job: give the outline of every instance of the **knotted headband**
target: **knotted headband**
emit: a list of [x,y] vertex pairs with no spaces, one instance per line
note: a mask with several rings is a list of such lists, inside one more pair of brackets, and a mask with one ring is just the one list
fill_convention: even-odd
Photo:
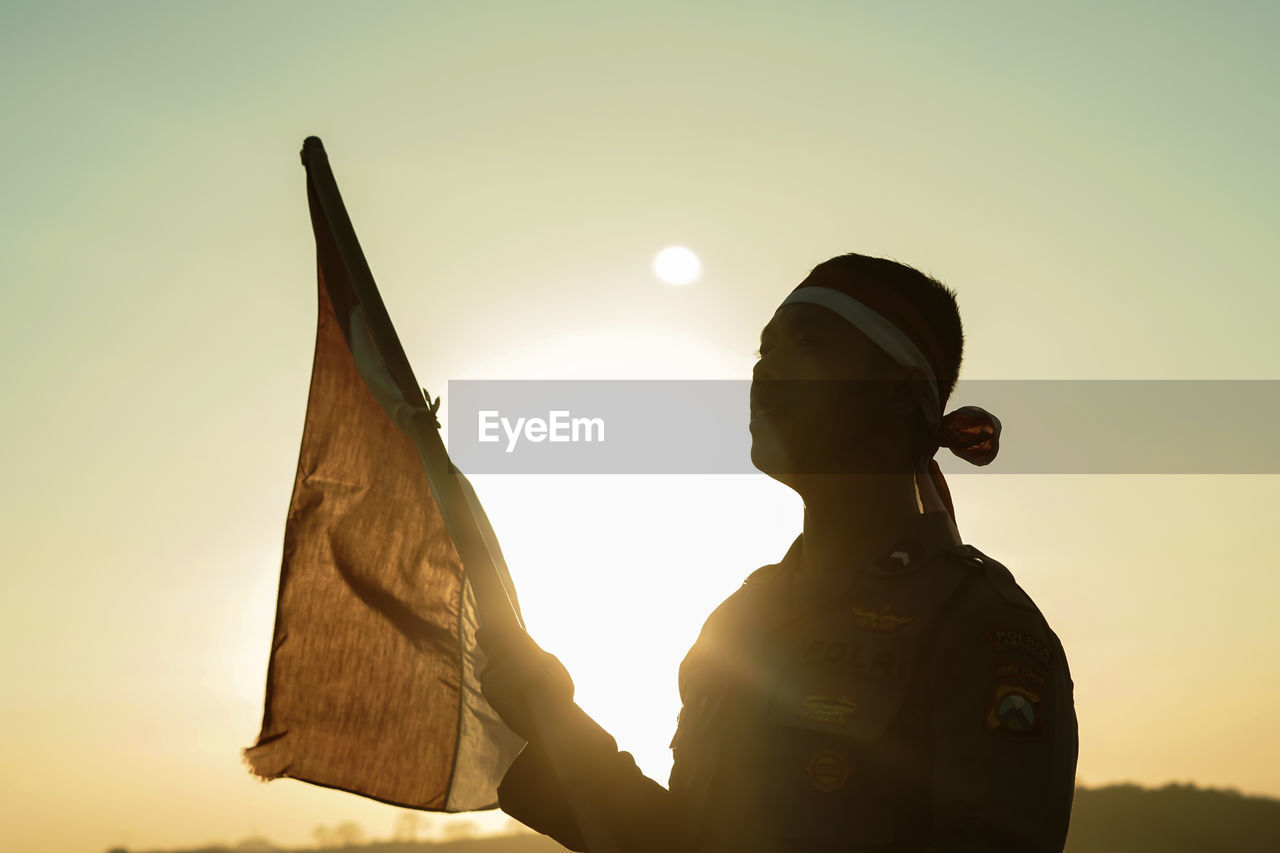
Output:
[[941,348],[931,327],[917,307],[906,298],[892,289],[844,279],[822,280],[810,276],[788,295],[779,307],[797,303],[815,304],[833,311],[864,334],[900,366],[919,369],[926,378],[921,406],[933,436],[933,447],[915,473],[924,512],[946,511],[951,520],[956,542],[960,541],[954,508],[946,481],[934,456],[940,447],[945,447],[969,463],[980,466],[989,464],[998,453],[1001,424],[997,417],[978,406],[964,406],[943,415],[937,378],[941,361]]

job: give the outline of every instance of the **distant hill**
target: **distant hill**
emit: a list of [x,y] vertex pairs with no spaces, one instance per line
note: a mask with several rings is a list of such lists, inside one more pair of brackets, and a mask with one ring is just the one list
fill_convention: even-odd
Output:
[[1116,785],[1093,789],[1077,788],[1066,853],[1223,853],[1273,853],[1280,850],[1280,800],[1267,797],[1243,795],[1233,790],[1198,788],[1192,785],[1171,785],[1149,790],[1136,785]]
[[[1244,795],[1234,791],[1174,784],[1150,790],[1136,785],[1115,785],[1091,789],[1077,788],[1066,853],[1274,853],[1280,850],[1280,799]],[[383,842],[328,848],[294,848],[322,853],[561,853],[565,849],[546,837],[529,834],[508,835],[435,842]],[[276,849],[255,840],[238,845],[181,851],[173,853],[236,853]]]

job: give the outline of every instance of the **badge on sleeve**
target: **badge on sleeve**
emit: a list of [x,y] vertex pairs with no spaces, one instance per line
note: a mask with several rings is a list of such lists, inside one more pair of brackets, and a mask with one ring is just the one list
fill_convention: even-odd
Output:
[[1040,695],[1025,687],[1006,684],[998,684],[995,689],[993,699],[988,711],[986,723],[990,731],[1015,739],[1036,739],[1042,734],[1042,722],[1039,709]]
[[1011,661],[1004,661],[994,664],[993,671],[995,675],[1002,678],[1033,682],[1040,685],[1045,684],[1048,678],[1047,674],[1031,666]]
[[995,650],[1001,652],[1007,652],[1011,651],[1026,654],[1038,660],[1046,667],[1051,667],[1054,662],[1054,654],[1047,644],[1036,636],[1014,628],[1005,628],[988,631],[987,636]]

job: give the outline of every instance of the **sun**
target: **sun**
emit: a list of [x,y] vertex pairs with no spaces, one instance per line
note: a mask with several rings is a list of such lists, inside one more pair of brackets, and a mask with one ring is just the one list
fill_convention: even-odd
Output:
[[667,284],[676,285],[685,285],[695,282],[702,274],[702,265],[697,255],[691,250],[682,246],[669,246],[659,251],[653,259],[652,268],[656,277]]

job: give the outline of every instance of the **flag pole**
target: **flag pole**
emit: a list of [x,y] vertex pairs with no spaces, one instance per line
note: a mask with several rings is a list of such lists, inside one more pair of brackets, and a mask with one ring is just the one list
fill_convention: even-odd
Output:
[[[416,447],[467,578],[473,586],[481,624],[497,633],[526,630],[505,585],[464,490],[461,474],[452,464],[440,434],[435,412],[418,384],[375,283],[340,194],[321,140],[313,135],[305,138],[300,154],[311,188],[323,211],[347,275],[386,368],[404,399],[415,403],[410,421],[402,425]],[[558,776],[579,829],[592,853],[615,853],[622,848],[589,808],[584,808],[583,793],[590,794],[588,785],[569,790],[576,777],[560,757],[568,753],[568,734],[558,725],[553,710],[535,700],[529,708],[537,734],[546,747],[553,771]]]

